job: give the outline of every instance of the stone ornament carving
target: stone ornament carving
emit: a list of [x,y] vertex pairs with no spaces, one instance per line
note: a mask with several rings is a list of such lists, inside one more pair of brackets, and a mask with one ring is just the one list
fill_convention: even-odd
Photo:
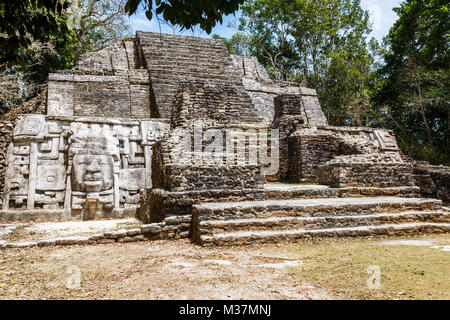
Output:
[[76,118],[47,118],[42,115],[28,115],[20,119],[13,133],[13,142],[10,146],[7,157],[8,167],[6,174],[3,206],[3,210],[16,209],[64,209],[64,219],[92,219],[109,216],[113,211],[128,207],[136,207],[139,203],[139,191],[144,188],[151,188],[151,168],[152,146],[168,132],[170,126],[166,123],[154,121],[119,120]]
[[80,154],[73,157],[72,176],[74,177],[73,186],[73,190],[87,192],[98,192],[111,189],[113,185],[114,165],[113,158],[109,155],[104,155]]
[[69,166],[71,160],[73,183],[72,181],[73,190],[85,192],[98,192],[108,190],[113,187],[113,177],[115,173],[115,168],[117,168],[117,173],[120,166],[119,142],[111,133],[104,130],[100,131],[95,131],[91,129],[81,130],[72,136],[69,140],[70,145],[69,154]]
[[83,219],[92,219],[97,215],[103,215],[105,212],[119,207],[119,198],[118,185],[115,189],[115,181],[118,181],[118,175],[120,168],[120,163],[119,142],[114,133],[108,128],[101,128],[96,126],[95,128],[81,128],[72,135],[69,139],[69,167],[72,183],[72,210],[82,210]]
[[13,132],[14,139],[15,141],[28,140],[42,140],[44,135],[45,125],[45,115],[36,115],[32,114],[34,115],[29,115],[20,119],[16,125]]
[[374,130],[373,135],[372,134],[371,139],[376,146],[382,151],[387,150],[391,150],[395,151],[399,149],[397,145],[395,137],[392,135],[386,130]]

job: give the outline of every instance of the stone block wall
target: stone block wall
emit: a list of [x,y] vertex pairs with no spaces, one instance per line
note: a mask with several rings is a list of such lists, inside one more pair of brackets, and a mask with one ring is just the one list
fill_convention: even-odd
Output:
[[414,184],[411,164],[402,163],[376,163],[370,162],[350,163],[329,163],[319,166],[318,175],[320,184],[328,185],[335,188],[354,187],[382,187],[413,186]]
[[182,36],[138,31],[136,37],[142,53],[143,65],[149,70],[153,95],[152,107],[152,117],[170,118],[172,107],[172,102],[182,82],[200,80],[207,81],[212,84],[223,84],[233,89],[233,93],[238,100],[245,96],[247,100],[243,106],[251,104],[250,99],[243,86],[239,73],[234,66],[225,46],[221,40]]
[[[153,149],[152,172],[152,179],[155,187],[173,191],[221,189],[239,190],[247,188],[256,188],[262,183],[261,170],[261,165],[258,161],[257,154],[258,150],[250,150],[249,139],[257,139],[258,131],[250,127],[249,133],[239,128],[223,125],[211,127],[207,126],[184,129],[180,128],[169,133],[168,138],[154,145]],[[215,136],[208,136],[208,132],[213,132]],[[211,148],[210,152],[206,152],[204,148]],[[266,128],[257,128],[265,132]],[[200,141],[199,145],[194,141]]]
[[65,74],[50,74],[48,86],[48,101],[47,114],[51,116],[84,116],[147,119],[150,117],[150,94],[148,74],[147,70],[130,70],[110,75],[103,75],[75,74],[75,71]]
[[302,111],[301,96],[292,94],[290,95],[280,95],[275,97],[274,120],[271,125],[271,128],[279,130],[279,171],[274,175],[266,177],[266,181],[282,181],[288,179],[289,159],[289,136],[301,128],[305,121],[305,116]]
[[[166,139],[154,145],[153,149],[152,172],[153,190],[146,190],[141,196],[140,218],[146,222],[158,222],[163,221],[165,217],[172,215],[191,215],[192,205],[199,202],[220,201],[235,201],[263,199],[264,195],[262,184],[261,166],[258,162],[252,163],[249,157],[251,148],[245,143],[246,139],[255,138],[258,129],[266,130],[250,124],[241,124],[241,126],[248,126],[250,133],[235,126],[222,124],[222,125],[198,127],[179,127],[171,131]],[[239,132],[232,144],[232,148],[227,150],[227,134],[228,130],[235,130]],[[207,153],[205,149],[212,144],[217,143],[214,147],[224,147],[218,152]],[[198,146],[194,145],[185,146],[186,138],[188,142],[195,141],[194,136],[198,136],[202,143]],[[213,137],[208,135],[208,130],[212,130],[217,134]],[[231,152],[233,161],[228,157]]]
[[336,156],[339,146],[339,142],[337,138],[331,134],[326,132],[322,132],[315,134],[308,129],[304,129],[296,132],[289,137],[288,174],[288,179],[292,181],[301,182],[318,182],[317,168],[321,165],[326,163],[331,160]]
[[298,96],[299,106],[302,106],[305,121],[313,125],[327,125],[327,121],[321,109],[317,96],[316,91],[302,86],[297,83],[281,82],[272,81],[264,68],[255,57],[246,57],[231,55],[234,65],[241,75],[244,86],[251,98],[253,106],[263,118],[265,123],[271,124],[274,119],[275,98],[280,95],[294,95]]
[[261,82],[264,81],[270,82],[271,80],[269,75],[266,69],[261,65],[256,57],[246,56],[231,55],[232,60],[234,64],[238,70],[241,77],[244,78],[248,78],[256,80]]
[[135,40],[131,39],[119,42],[104,49],[82,55],[78,60],[74,69],[49,75],[47,115],[54,116],[86,116],[137,119],[150,119],[150,84],[148,70],[140,69],[140,63]]
[[152,187],[151,170],[152,146],[168,132],[169,124],[159,121],[104,119],[95,118],[53,117],[36,114],[23,116],[16,124],[13,134],[9,139],[13,142],[9,148],[7,157],[8,167],[6,174],[3,210],[59,210],[65,209],[63,219],[81,219],[102,218],[115,217],[120,209],[139,206],[139,190]]
[[274,121],[270,127],[280,129],[280,166],[279,171],[275,176],[266,177],[266,181],[281,181],[289,179],[296,181],[317,181],[316,168],[339,155],[362,154],[368,154],[384,152],[398,153],[399,150],[391,131],[366,128],[335,127],[324,125],[313,126],[310,121],[313,108],[309,108],[306,104],[305,95],[295,94],[282,94],[275,97]]
[[433,197],[440,199],[446,202],[450,202],[450,167],[444,166],[434,166],[427,164],[419,164],[414,165],[414,172],[415,184],[420,187],[420,191],[424,196]]
[[239,190],[225,189],[216,189],[176,192],[172,192],[162,189],[156,188],[152,189],[141,190],[141,201],[139,218],[146,223],[155,223],[163,221],[166,217],[175,216],[190,216],[192,213],[192,206],[197,203],[202,202],[218,202],[252,200],[264,200],[264,191],[262,188],[258,189],[243,189]]
[[5,175],[8,163],[7,160],[7,154],[8,148],[12,141],[12,135],[14,126],[12,122],[8,121],[0,121],[0,206],[4,205],[3,204],[4,187],[5,181]]
[[[260,169],[259,165],[236,165],[230,166],[226,165],[220,166],[183,166],[169,165],[164,167],[164,179],[161,179],[163,184],[156,186],[158,187],[173,191],[194,190],[226,189],[236,190],[248,188],[254,188],[262,183]],[[157,180],[153,176],[153,181],[157,184]],[[152,171],[157,172],[155,166]]]
[[[412,186],[412,177],[411,167],[404,162],[392,132],[387,130],[367,128],[321,126],[311,128],[301,124],[292,132],[287,131],[282,135],[281,146],[280,173],[279,179],[285,177],[292,181],[299,182],[318,182],[336,187],[355,186],[379,186],[383,187],[392,186]],[[297,113],[301,112],[296,108],[295,97],[284,96],[279,99],[281,106],[278,111],[279,119],[285,118],[284,113]],[[279,120],[272,124],[281,127]],[[397,176],[388,179],[390,174]],[[287,146],[284,141],[288,141]]]
[[85,53],[79,57],[76,63],[76,69],[91,72],[99,71],[112,73],[119,70],[138,69],[140,68],[140,63],[135,39],[131,38],[116,43],[106,48],[92,52]]
[[217,83],[199,80],[192,80],[184,82],[180,82],[180,87],[176,94],[172,103],[172,114],[171,121],[172,127],[185,127],[193,124],[196,120],[201,122],[206,125],[252,123],[257,123],[262,120],[250,103],[249,97],[245,91],[239,90],[239,87],[231,83]]
[[302,98],[300,95],[292,94],[283,94],[275,97],[275,105],[274,114],[275,120],[284,116],[302,116],[303,120],[307,118],[304,107],[302,102]]

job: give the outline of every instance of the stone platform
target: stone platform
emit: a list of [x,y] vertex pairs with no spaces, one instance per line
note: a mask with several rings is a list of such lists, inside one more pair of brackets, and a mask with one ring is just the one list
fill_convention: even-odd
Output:
[[316,90],[294,83],[273,81],[256,58],[230,55],[222,41],[218,40],[138,31],[135,36],[98,51],[81,55],[73,69],[49,74],[45,111],[26,114],[0,122],[0,223],[24,223],[48,221],[85,221],[137,217],[144,223],[130,230],[114,230],[68,239],[42,239],[26,244],[4,244],[3,247],[85,244],[190,238],[201,244],[220,244],[286,241],[315,236],[355,236],[415,232],[448,232],[449,218],[440,201],[425,197],[436,197],[445,201],[449,199],[449,168],[414,162],[403,155],[391,130],[362,127],[337,127],[329,125],[319,103]]
[[[387,197],[358,197],[356,198],[328,198],[254,201],[236,202],[206,203],[193,206],[192,235],[196,242],[203,245],[222,245],[290,241],[307,237],[320,236],[364,236],[390,234],[406,234],[410,232],[450,232],[450,215],[442,210],[442,202],[438,200],[419,198]],[[325,189],[316,185],[315,190]],[[297,186],[297,189],[304,189],[304,186]]]
[[307,184],[301,185],[297,184],[275,183],[269,183],[264,185],[265,200],[295,199],[308,198],[335,198],[352,197],[375,196],[390,196],[413,197],[417,197],[420,195],[420,191],[419,187],[413,186],[389,187],[387,188],[373,187],[356,187],[334,188],[324,185],[315,185]]
[[321,237],[360,237],[369,236],[392,235],[400,236],[421,233],[444,233],[450,231],[450,223],[411,223],[395,225],[390,224],[375,226],[363,226],[343,228],[334,228],[311,230],[302,230],[302,229],[283,231],[276,231],[248,232],[219,234],[212,236],[204,236],[202,239],[202,245],[239,245],[251,243],[267,243],[286,242],[298,240],[306,238]]

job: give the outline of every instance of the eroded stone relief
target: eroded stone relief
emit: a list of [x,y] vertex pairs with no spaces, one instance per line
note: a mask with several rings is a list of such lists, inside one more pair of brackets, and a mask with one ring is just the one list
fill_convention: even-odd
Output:
[[163,137],[170,127],[167,123],[149,120],[141,121],[101,120],[82,118],[47,118],[42,115],[26,115],[19,121],[13,133],[13,141],[8,151],[8,167],[6,175],[3,209],[65,209],[65,218],[76,218],[91,219],[109,216],[114,209],[136,206],[139,202],[139,189],[151,188],[151,168],[152,146]]

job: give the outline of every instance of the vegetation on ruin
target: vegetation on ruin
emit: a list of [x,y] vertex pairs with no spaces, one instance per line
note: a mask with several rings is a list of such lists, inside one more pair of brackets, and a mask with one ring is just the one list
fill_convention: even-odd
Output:
[[330,124],[341,126],[367,126],[394,129],[401,147],[408,156],[436,164],[450,164],[450,99],[448,90],[450,78],[449,40],[450,32],[448,2],[441,0],[406,0],[395,10],[399,18],[381,44],[374,39],[369,39],[371,28],[367,12],[362,9],[359,0],[247,0],[241,8],[242,14],[238,32],[231,39],[223,39],[231,53],[256,56],[275,79],[298,82],[317,90],[322,107]]
[[124,17],[125,0],[87,0],[61,1],[19,0],[0,3],[0,114],[34,97],[44,89],[48,77],[48,73],[73,67],[74,62],[77,57],[86,52],[101,49],[131,34],[131,30]]

